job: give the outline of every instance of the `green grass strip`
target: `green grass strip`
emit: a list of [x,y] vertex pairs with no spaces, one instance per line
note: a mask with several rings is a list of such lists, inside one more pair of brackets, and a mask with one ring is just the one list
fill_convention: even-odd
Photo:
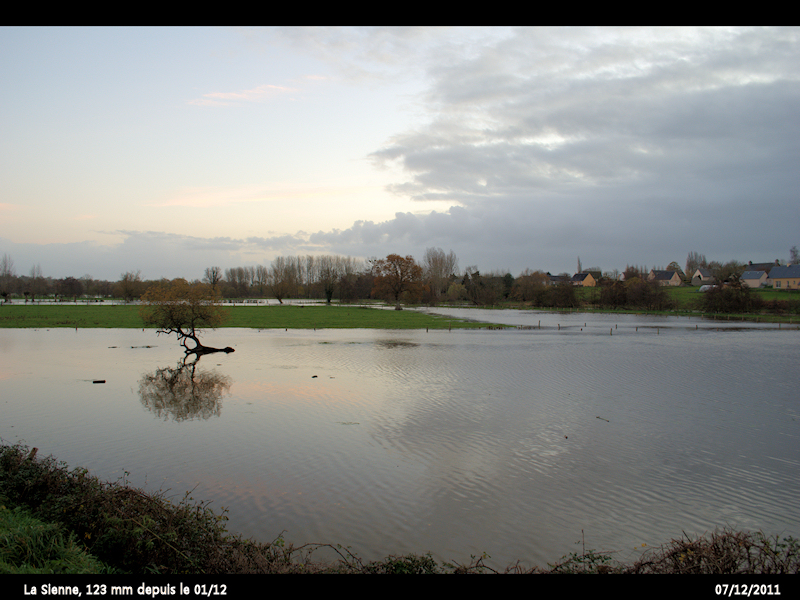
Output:
[[[401,311],[345,305],[339,306],[227,306],[223,308],[227,318],[224,327],[267,329],[290,329],[361,328],[384,329],[423,329],[478,328],[498,325],[460,320],[408,310]],[[0,307],[0,328],[145,328],[136,305],[73,306],[12,305]]]

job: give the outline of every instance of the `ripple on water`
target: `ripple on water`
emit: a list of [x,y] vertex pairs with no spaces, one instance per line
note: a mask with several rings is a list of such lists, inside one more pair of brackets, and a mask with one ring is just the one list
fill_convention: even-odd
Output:
[[[0,372],[4,412],[0,433],[7,442],[19,439],[111,480],[127,469],[134,484],[175,491],[196,488],[193,495],[230,509],[231,528],[268,542],[285,530],[288,541],[342,543],[368,559],[405,552],[432,552],[438,559],[463,561],[487,551],[499,565],[521,559],[542,564],[574,550],[583,533],[588,547],[620,551],[726,525],[800,536],[798,415],[800,411],[791,376],[800,358],[795,332],[748,328],[721,334],[678,321],[617,317],[619,329],[607,336],[610,323],[594,315],[492,312],[493,319],[542,320],[542,329],[495,331],[281,331],[219,330],[208,334],[209,345],[235,345],[235,354],[215,357],[206,366],[232,379],[218,417],[177,422],[161,419],[144,408],[136,394],[142,373],[176,363],[178,347],[161,337],[152,349],[153,336],[131,331],[55,332],[14,332],[3,339],[4,359]],[[46,352],[68,344],[75,352]],[[84,382],[106,378],[103,387]]]

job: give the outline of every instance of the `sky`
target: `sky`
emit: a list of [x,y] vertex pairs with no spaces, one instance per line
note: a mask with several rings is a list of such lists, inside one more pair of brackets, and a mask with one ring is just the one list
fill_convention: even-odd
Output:
[[0,33],[0,255],[9,255],[19,276],[39,265],[44,276],[118,280],[123,272],[140,270],[143,278],[202,278],[205,268],[269,265],[276,256],[335,254],[360,258],[411,255],[421,261],[427,247],[456,252],[460,266],[518,274],[525,269],[574,273],[578,266],[624,271],[626,264],[661,268],[696,251],[719,262],[788,260],[790,247],[800,244],[800,28],[515,28],[409,27],[405,28],[3,27]]

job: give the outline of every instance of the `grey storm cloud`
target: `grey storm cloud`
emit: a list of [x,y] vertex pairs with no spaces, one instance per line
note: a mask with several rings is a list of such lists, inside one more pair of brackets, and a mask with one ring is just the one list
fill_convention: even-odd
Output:
[[[429,246],[451,237],[471,244],[476,261],[513,241],[530,256],[541,256],[541,268],[564,261],[560,254],[592,254],[623,269],[626,261],[670,262],[697,248],[724,253],[719,259],[758,260],[762,251],[768,258],[792,245],[798,223],[797,212],[790,209],[796,201],[800,94],[800,61],[797,29],[653,29],[590,30],[558,29],[522,30],[496,44],[476,50],[471,57],[454,57],[429,66],[431,85],[426,98],[434,113],[429,123],[394,137],[370,156],[379,165],[391,163],[401,167],[407,179],[390,187],[393,192],[420,200],[449,200],[461,206],[482,228],[453,231],[456,213],[417,216],[418,236],[408,228],[408,217],[398,215],[396,224],[408,238]],[[786,217],[769,232],[752,225],[782,211]],[[392,222],[379,225],[391,239]],[[762,233],[769,237],[762,241],[751,238]],[[509,255],[508,262],[526,266]]]
[[397,212],[394,219],[377,223],[370,221],[357,221],[352,227],[345,230],[320,231],[309,236],[309,243],[320,245],[329,245],[343,247],[350,244],[371,246],[380,244],[405,243],[413,244],[424,243],[432,239],[456,239],[462,237],[472,229],[476,231],[480,224],[477,220],[470,218],[466,210],[460,207],[453,207],[446,213],[433,212],[422,215]]

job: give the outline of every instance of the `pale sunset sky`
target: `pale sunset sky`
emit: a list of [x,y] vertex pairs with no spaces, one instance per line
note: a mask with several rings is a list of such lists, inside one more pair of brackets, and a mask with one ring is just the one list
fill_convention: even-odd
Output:
[[421,258],[428,247],[455,251],[461,265],[519,273],[525,268],[574,273],[577,264],[623,271],[626,265],[665,266],[697,250],[710,260],[763,262],[788,259],[790,247],[800,242],[800,28],[465,28],[5,27],[0,29],[0,253],[12,257],[17,274],[25,275],[37,263],[45,276],[117,280],[124,271],[141,270],[142,278],[201,278],[205,268],[268,265],[278,255],[335,254],[364,258],[394,253]]

